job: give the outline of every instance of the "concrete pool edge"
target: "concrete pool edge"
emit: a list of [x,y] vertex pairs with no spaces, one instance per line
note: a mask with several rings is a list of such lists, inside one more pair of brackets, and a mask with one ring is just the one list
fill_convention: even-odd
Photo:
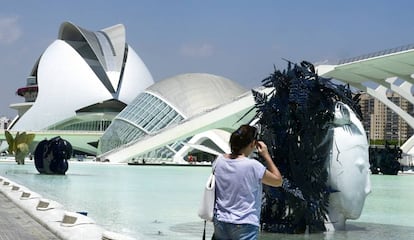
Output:
[[96,239],[119,240],[130,240],[137,239],[128,236],[113,232],[107,231],[97,224],[96,224],[94,220],[80,213],[67,211],[61,204],[55,201],[47,199],[25,187],[18,184],[0,175],[0,191],[18,207],[51,232],[62,239],[67,240],[84,239],[88,239],[92,240]]

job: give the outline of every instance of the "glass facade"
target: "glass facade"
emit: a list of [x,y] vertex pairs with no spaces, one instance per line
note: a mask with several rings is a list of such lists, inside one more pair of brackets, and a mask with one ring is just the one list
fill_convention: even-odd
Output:
[[[145,92],[141,94],[131,103],[117,116],[115,118],[102,137],[100,141],[100,148],[103,153],[135,141],[150,133],[154,133],[162,129],[171,125],[177,124],[185,118],[169,105],[157,97],[149,93]],[[181,140],[142,156],[142,157],[146,159],[152,158],[163,159],[171,158],[182,146]]]
[[60,125],[54,125],[48,128],[48,130],[58,130],[77,131],[99,131],[103,132],[104,131],[108,128],[112,121],[108,120],[94,120],[92,121],[85,121],[68,124]]

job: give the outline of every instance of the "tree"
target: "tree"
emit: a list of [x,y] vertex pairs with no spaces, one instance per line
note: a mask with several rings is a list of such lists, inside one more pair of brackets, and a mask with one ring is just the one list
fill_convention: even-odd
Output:
[[7,142],[9,146],[8,151],[9,153],[14,155],[15,159],[18,164],[24,164],[25,162],[25,158],[29,152],[29,147],[30,143],[34,140],[35,134],[27,134],[26,132],[22,132],[22,133],[17,132],[15,137],[13,138],[12,134],[8,131],[5,131],[5,135]]

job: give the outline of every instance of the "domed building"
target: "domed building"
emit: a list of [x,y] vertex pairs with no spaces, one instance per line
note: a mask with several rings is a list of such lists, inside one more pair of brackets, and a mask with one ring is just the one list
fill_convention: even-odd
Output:
[[27,86],[18,89],[17,94],[26,98],[24,103],[13,104],[10,106],[18,111],[18,115],[12,124],[11,131],[49,131],[53,130],[62,131],[66,130],[73,131],[93,132],[97,133],[94,141],[88,140],[81,142],[71,142],[76,151],[96,155],[96,147],[92,142],[96,142],[111,122],[113,118],[141,92],[154,83],[152,76],[143,62],[131,46],[126,43],[125,30],[124,26],[120,24],[97,31],[90,31],[77,26],[69,22],[63,22],[60,27],[58,38],[45,50],[36,63],[27,80]]
[[[121,113],[114,118],[112,123],[105,132],[99,143],[99,150],[103,153],[131,144],[143,138],[156,133],[163,129],[180,124],[185,121],[231,101],[247,91],[236,83],[228,79],[215,75],[203,73],[189,73],[172,77],[156,83],[137,96]],[[181,162],[187,160],[210,161],[212,156],[205,154],[209,152],[212,154],[217,153],[228,152],[228,142],[229,132],[216,129],[211,130],[174,142],[143,155],[138,155],[134,157],[135,160],[156,161],[154,162],[167,161]],[[197,148],[204,148],[200,151],[196,151]]]

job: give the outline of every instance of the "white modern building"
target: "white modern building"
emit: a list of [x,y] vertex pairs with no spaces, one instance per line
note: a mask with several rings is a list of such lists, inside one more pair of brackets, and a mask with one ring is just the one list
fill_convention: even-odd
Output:
[[[392,91],[407,99],[410,103],[414,103],[414,99],[412,94],[414,81],[414,45],[406,46],[365,55],[358,57],[341,61],[338,65],[325,65],[317,66],[317,70],[319,75],[336,79],[348,84],[369,94],[382,102],[401,117],[414,129],[414,117],[391,102],[386,97],[387,91]],[[192,136],[206,132],[213,129],[230,130],[243,115],[248,113],[255,104],[251,92],[246,92],[229,102],[223,102],[219,106],[189,118],[176,124],[149,134],[143,137],[116,148],[116,144],[113,144],[114,149],[107,152],[104,151],[98,158],[114,162],[128,162],[132,160],[137,160],[136,156],[152,156],[165,146],[174,147],[177,141],[184,143],[188,140],[186,147],[202,149],[207,152],[213,152],[211,148],[205,148],[199,144],[191,145]],[[405,144],[401,147],[405,154],[414,154],[414,136],[411,136]],[[185,155],[178,151],[172,162],[180,162]],[[268,89],[255,89],[261,91],[271,91]],[[243,121],[250,120],[249,115]],[[238,125],[244,122],[239,122]]]
[[[10,130],[15,132],[19,131],[34,132],[36,136],[35,141],[60,135],[71,143],[76,151],[93,155],[99,153],[98,159],[114,162],[140,161],[142,159],[166,160],[174,162],[182,162],[190,154],[197,151],[214,155],[223,152],[228,152],[228,137],[230,132],[243,122],[238,122],[243,115],[250,113],[243,121],[250,120],[255,102],[250,91],[242,88],[231,80],[214,75],[201,73],[183,74],[154,83],[152,76],[143,62],[133,49],[126,43],[124,25],[117,25],[97,31],[89,31],[68,22],[61,25],[57,39],[44,52],[35,64],[27,80],[27,85],[16,92],[25,98],[25,102],[10,105],[18,111],[18,116],[12,121]],[[413,128],[414,117],[401,109],[386,98],[386,91],[393,91],[413,103],[414,44],[399,48],[380,52],[342,61],[338,65],[318,66],[319,75],[340,80],[368,93],[381,101],[405,120]],[[414,153],[414,138],[412,137],[401,147],[405,153]],[[261,92],[269,89],[256,89]]]
[[125,30],[124,26],[120,24],[97,31],[91,31],[84,29],[69,22],[64,22],[60,27],[58,38],[45,50],[36,63],[27,80],[27,85],[16,92],[25,98],[25,102],[10,105],[19,112],[11,127],[11,131],[41,132],[50,131],[61,131],[92,132],[97,133],[94,142],[71,142],[75,150],[91,154],[96,154],[96,144],[99,137],[109,125],[114,117],[141,92],[154,83],[152,76],[143,62],[131,46],[126,43]]
[[[342,60],[336,65],[326,65],[318,67],[318,73],[323,76],[333,78],[349,84],[353,87],[366,93],[383,103],[389,109],[395,113],[414,130],[414,117],[400,106],[386,96],[390,93],[395,93],[409,103],[414,105],[414,99],[413,95],[414,87],[414,44],[403,46],[363,55],[356,57]],[[404,153],[414,155],[414,136],[407,136],[408,139],[401,147]]]
[[[203,115],[208,111],[218,107],[224,103],[228,103],[247,91],[236,83],[228,79],[216,75],[201,73],[189,73],[172,77],[156,83],[137,96],[120,114],[116,116],[100,140],[99,150],[104,153],[133,143],[143,138],[148,137],[166,128],[176,126],[196,116]],[[229,151],[228,142],[229,132],[217,128],[194,135],[190,135],[174,141],[148,152],[142,154],[138,153],[129,160],[142,161],[143,158],[148,162],[169,162],[173,159],[178,163],[183,161],[190,154],[199,161],[210,161],[208,153],[215,155]]]

